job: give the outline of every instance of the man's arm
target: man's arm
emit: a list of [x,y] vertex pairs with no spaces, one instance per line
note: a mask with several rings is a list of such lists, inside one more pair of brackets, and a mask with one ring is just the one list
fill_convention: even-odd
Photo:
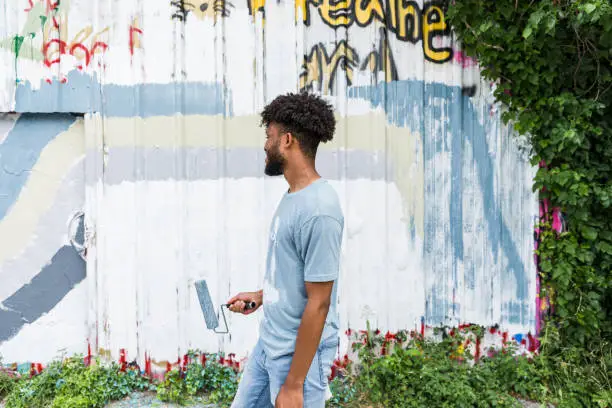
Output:
[[299,328],[296,341],[295,350],[289,373],[285,381],[285,385],[290,388],[297,387],[302,387],[319,344],[330,305],[330,300],[334,281],[329,282],[305,282],[308,298]]

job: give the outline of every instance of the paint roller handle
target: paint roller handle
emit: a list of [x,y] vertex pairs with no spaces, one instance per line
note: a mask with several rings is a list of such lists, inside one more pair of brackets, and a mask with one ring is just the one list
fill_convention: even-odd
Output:
[[[245,302],[245,306],[244,308],[245,312],[247,310],[255,309],[256,307],[256,302],[252,301],[250,302]],[[232,305],[229,303],[227,304],[224,305],[229,308]]]

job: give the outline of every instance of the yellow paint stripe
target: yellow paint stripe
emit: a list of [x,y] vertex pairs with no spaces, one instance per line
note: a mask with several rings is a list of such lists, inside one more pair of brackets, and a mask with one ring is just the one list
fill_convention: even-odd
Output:
[[[185,116],[177,115],[172,117],[126,118],[104,118],[104,143],[107,148],[140,146],[145,147],[173,148],[190,147],[231,148],[250,148],[263,149],[265,137],[264,129],[259,126],[259,116],[255,115],[229,118],[218,116],[194,115]],[[417,234],[422,237],[424,225],[424,198],[423,149],[421,137],[408,129],[396,127],[388,124],[383,112],[373,112],[368,114],[343,117],[337,116],[337,128],[335,136],[331,142],[320,145],[320,150],[344,149],[377,152],[386,152],[392,162],[395,173],[392,178],[400,191],[404,201],[404,217],[407,224],[413,216]]]
[[[171,117],[123,118],[103,118],[104,142],[107,147],[125,147],[134,146],[170,148],[191,147],[231,148],[235,147],[256,148],[263,148],[265,137],[264,129],[259,126],[259,116],[255,115],[229,118],[206,115],[178,115]],[[330,142],[321,145],[320,149],[356,149],[370,151],[380,151],[385,149],[385,133],[388,128],[384,114],[375,112],[370,114],[345,117],[337,117],[337,127],[334,139]]]

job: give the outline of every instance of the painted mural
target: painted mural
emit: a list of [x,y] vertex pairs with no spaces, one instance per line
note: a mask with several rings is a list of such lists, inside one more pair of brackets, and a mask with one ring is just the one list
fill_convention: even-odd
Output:
[[488,83],[481,81],[477,64],[463,55],[446,22],[444,3],[423,1],[235,0],[178,1],[154,0],[109,1],[0,0],[9,15],[0,31],[0,113],[0,172],[0,353],[4,361],[47,361],[63,353],[97,353],[117,359],[127,356],[156,369],[166,369],[191,347],[247,356],[256,338],[260,316],[230,316],[230,335],[221,336],[206,330],[192,282],[205,277],[217,304],[237,291],[257,289],[263,277],[268,224],[285,185],[284,179],[264,177],[264,134],[257,117],[264,104],[283,92],[303,90],[324,94],[337,108],[338,128],[334,141],[320,147],[317,164],[322,175],[334,184],[342,200],[346,226],[339,296],[341,320],[345,330],[365,328],[367,320],[382,331],[417,330],[471,323],[491,327],[489,343],[512,337],[531,349],[540,311],[536,307],[536,271],[533,258],[534,223],[540,209],[530,184],[535,171],[510,127],[503,126]]

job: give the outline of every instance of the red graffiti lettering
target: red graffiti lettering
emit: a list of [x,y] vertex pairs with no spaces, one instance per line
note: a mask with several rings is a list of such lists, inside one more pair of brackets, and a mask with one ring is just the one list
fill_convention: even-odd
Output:
[[[46,42],[43,46],[44,63],[47,67],[51,67],[52,65],[60,62],[61,56],[67,53],[79,59],[85,59],[85,66],[89,66],[92,58],[96,52],[103,53],[109,47],[106,43],[101,41],[97,41],[89,48],[81,42],[72,42],[69,47],[65,41],[58,39],[53,39]],[[53,44],[57,44],[58,49],[52,48]],[[53,59],[55,53],[59,54]]]
[[[54,2],[51,0],[46,0],[46,10],[47,14],[52,11],[56,10],[59,6],[60,4],[60,0],[58,0]],[[34,5],[33,0],[27,0],[28,4],[28,8],[24,9],[25,12],[30,12],[34,7]],[[39,2],[45,1],[43,0],[39,0]]]
[[134,56],[134,49],[138,47],[139,49],[139,41],[137,37],[135,36],[140,35],[142,35],[143,31],[139,28],[133,25],[132,24],[129,28],[129,45],[130,55]]
[[85,60],[85,65],[88,66],[90,61],[90,53],[88,49],[82,44],[78,43],[74,43],[70,48],[70,55],[72,55],[76,57],[75,52],[78,49],[82,50],[84,54]]
[[54,64],[60,62],[60,57],[52,60],[49,59],[49,48],[56,42],[59,46],[59,55],[65,54],[66,50],[66,44],[64,41],[57,39],[52,39],[45,43],[43,47],[43,55],[45,56],[44,63],[49,67]]

